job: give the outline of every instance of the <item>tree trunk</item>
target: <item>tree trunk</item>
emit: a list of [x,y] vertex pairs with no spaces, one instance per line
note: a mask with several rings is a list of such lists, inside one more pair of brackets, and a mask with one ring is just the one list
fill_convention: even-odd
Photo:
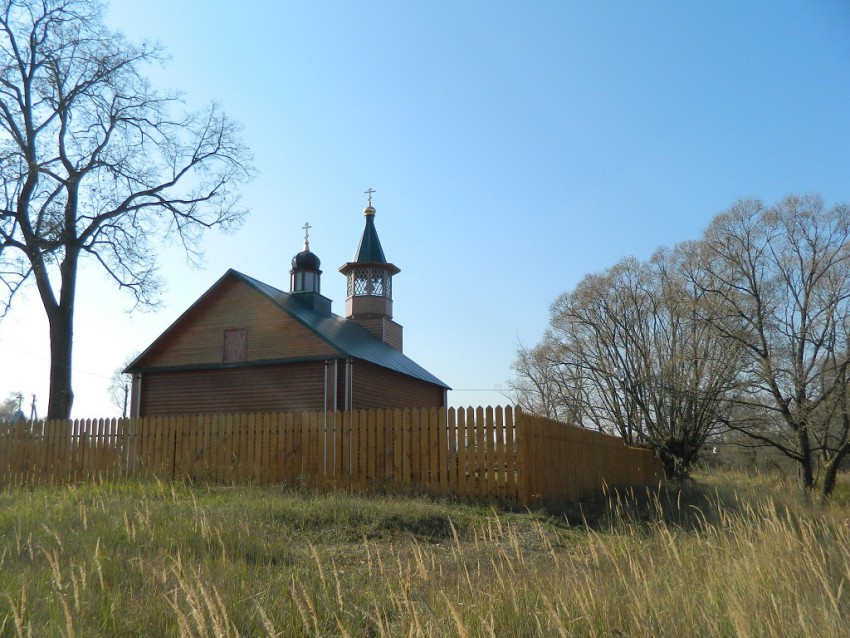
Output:
[[685,446],[681,441],[673,440],[669,440],[658,450],[658,454],[664,469],[666,480],[679,480],[686,479],[689,475],[690,463],[683,451]]
[[850,443],[845,442],[833,456],[825,468],[825,472],[821,491],[821,495],[824,500],[828,500],[835,488],[837,478],[837,474],[843,460],[850,449]]
[[806,494],[810,494],[814,487],[814,472],[811,445],[806,427],[800,426],[797,431],[800,458],[801,482]]
[[66,255],[60,267],[61,279],[60,303],[51,307],[47,312],[50,328],[50,337],[51,359],[49,397],[47,419],[69,419],[74,397],[72,387],[72,370],[73,326],[78,256],[74,250],[67,249]]
[[71,316],[67,316],[59,310],[50,317],[50,346],[51,356],[49,397],[47,419],[69,419],[73,402],[72,379],[72,352],[73,332]]

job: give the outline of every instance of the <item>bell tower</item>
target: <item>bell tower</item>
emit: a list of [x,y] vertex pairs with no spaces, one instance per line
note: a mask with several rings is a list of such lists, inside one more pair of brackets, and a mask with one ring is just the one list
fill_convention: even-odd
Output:
[[372,204],[372,195],[375,191],[370,188],[366,192],[369,201],[363,213],[367,221],[353,260],[340,267],[340,271],[347,278],[346,318],[358,323],[382,340],[402,352],[402,326],[392,320],[392,277],[400,272],[399,268],[386,260],[376,229],[374,220],[376,211]]

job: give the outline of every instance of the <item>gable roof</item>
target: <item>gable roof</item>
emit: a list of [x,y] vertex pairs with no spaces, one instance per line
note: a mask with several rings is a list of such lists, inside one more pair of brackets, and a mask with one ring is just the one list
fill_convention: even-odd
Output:
[[151,350],[168,335],[173,332],[185,317],[228,278],[234,278],[244,283],[263,296],[345,356],[371,363],[450,390],[450,387],[401,352],[390,346],[356,323],[334,314],[324,315],[307,306],[292,295],[232,269],[230,269],[215,283],[138,357],[126,368],[125,372],[139,371],[144,367],[138,365]]

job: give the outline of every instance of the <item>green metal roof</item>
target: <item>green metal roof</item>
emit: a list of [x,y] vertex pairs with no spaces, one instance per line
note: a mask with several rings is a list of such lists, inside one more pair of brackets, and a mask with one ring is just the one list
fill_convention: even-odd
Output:
[[450,387],[399,351],[384,342],[358,324],[334,314],[323,314],[306,305],[297,299],[297,295],[291,295],[232,269],[230,269],[150,346],[133,362],[125,369],[126,373],[144,370],[139,364],[157,341],[177,327],[183,317],[223,281],[229,277],[233,277],[243,282],[267,298],[345,356],[365,361],[447,389]]
[[227,272],[233,275],[258,291],[343,354],[449,389],[450,387],[402,353],[384,342],[358,324],[334,314],[322,315],[300,302],[292,295],[231,269]]
[[387,263],[386,259],[379,240],[374,222],[374,214],[370,214],[366,216],[366,224],[360,242],[353,258],[353,262],[366,262]]

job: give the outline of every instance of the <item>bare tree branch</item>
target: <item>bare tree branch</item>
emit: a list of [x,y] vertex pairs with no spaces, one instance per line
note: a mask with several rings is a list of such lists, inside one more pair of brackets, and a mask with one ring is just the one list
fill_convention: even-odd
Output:
[[[713,220],[702,241],[702,275],[696,283],[723,312],[708,320],[716,330],[749,354],[747,391],[738,398],[742,420],[729,424],[753,439],[769,445],[798,462],[803,486],[810,491],[816,485],[820,461],[825,464],[827,477],[847,452],[848,430],[844,421],[847,399],[847,372],[850,359],[850,215],[843,204],[827,209],[819,196],[789,196],[771,208],[753,200],[741,200]],[[821,491],[828,496],[835,483],[825,478]],[[745,322],[746,330],[728,322],[732,316]]]
[[92,257],[122,289],[129,291],[138,305],[155,305],[161,284],[156,269],[156,243],[161,237],[173,237],[193,260],[200,255],[199,243],[206,229],[234,230],[245,214],[234,186],[252,177],[251,159],[240,137],[240,129],[213,105],[199,113],[180,114],[180,95],[155,91],[142,73],[145,64],[162,61],[162,50],[146,43],[133,44],[103,26],[103,4],[91,0],[3,0],[0,15],[0,179],[3,185],[0,206],[0,280],[3,284],[0,308],[7,312],[15,293],[28,281],[35,283],[49,321],[51,345],[51,385],[48,417],[68,417],[73,397],[70,378],[74,303],[80,257]]

